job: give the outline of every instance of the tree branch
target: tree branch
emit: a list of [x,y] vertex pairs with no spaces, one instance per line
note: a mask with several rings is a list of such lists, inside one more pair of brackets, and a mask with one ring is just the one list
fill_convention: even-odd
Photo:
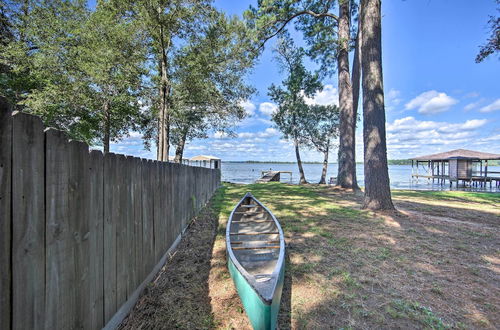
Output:
[[293,20],[293,19],[302,15],[309,15],[314,17],[317,18],[327,17],[332,18],[337,21],[339,20],[338,16],[335,15],[331,13],[326,12],[324,13],[316,13],[310,10],[303,10],[296,13],[285,20],[279,20],[272,24],[275,24],[279,22],[283,22],[283,23],[279,29],[270,35],[264,38],[263,42],[261,44],[257,49],[258,51],[262,49],[267,41],[271,39],[278,34],[285,28],[287,24]]

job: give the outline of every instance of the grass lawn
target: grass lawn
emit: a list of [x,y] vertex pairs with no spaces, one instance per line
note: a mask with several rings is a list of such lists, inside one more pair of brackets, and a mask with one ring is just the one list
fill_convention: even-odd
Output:
[[372,212],[361,210],[362,193],[355,194],[324,186],[312,185],[303,186],[275,183],[240,185],[226,183],[191,225],[178,250],[148,289],[122,327],[126,329],[148,328],[206,328],[239,329],[251,328],[226,267],[225,244],[225,224],[234,205],[247,191],[251,192],[277,216],[283,228],[288,246],[285,282],[279,319],[279,329],[351,328],[356,329],[391,328],[496,328],[500,322],[500,194],[486,193],[408,191],[394,191],[392,196],[399,212]]

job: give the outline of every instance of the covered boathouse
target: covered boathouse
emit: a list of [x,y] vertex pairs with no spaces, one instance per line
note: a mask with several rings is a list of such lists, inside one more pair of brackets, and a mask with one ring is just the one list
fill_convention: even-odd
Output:
[[433,183],[436,181],[440,184],[444,184],[448,181],[451,187],[454,181],[458,187],[460,182],[465,185],[486,187],[487,183],[491,187],[493,183],[498,187],[500,184],[500,172],[496,171],[492,171],[488,169],[488,161],[495,160],[500,160],[500,154],[495,154],[462,149],[458,149],[445,152],[412,158],[412,180],[418,181],[420,178],[427,179]]
[[201,155],[190,158],[190,164],[193,166],[197,166],[206,167],[214,169],[220,169],[221,167],[221,159],[217,157],[213,156],[205,155]]

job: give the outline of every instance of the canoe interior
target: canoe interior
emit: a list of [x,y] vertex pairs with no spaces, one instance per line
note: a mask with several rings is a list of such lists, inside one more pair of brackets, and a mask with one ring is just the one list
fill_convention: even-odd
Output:
[[238,206],[234,212],[230,226],[231,238],[230,236],[231,247],[236,258],[240,264],[250,275],[254,276],[257,282],[264,282],[270,280],[277,263],[280,252],[280,240],[279,231],[271,215],[262,207],[255,202],[252,197],[246,197]]

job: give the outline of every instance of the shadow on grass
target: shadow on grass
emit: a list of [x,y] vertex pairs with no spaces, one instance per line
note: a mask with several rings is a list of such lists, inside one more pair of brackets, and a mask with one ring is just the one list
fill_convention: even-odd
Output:
[[[361,196],[310,186],[294,186],[276,183],[239,186],[229,185],[229,195],[235,200],[249,190],[270,209],[280,221],[292,249],[288,249],[287,280],[290,290],[284,291],[283,304],[280,315],[280,328],[313,328],[325,326],[363,328],[417,327],[444,328],[450,325],[460,328],[493,325],[497,320],[498,300],[494,296],[497,275],[494,264],[498,235],[460,222],[447,222],[425,217],[431,215],[454,217],[458,215],[470,222],[487,223],[490,227],[498,225],[498,218],[490,208],[498,205],[498,195],[485,193],[411,192],[395,192],[396,197],[403,197],[405,205],[421,214],[418,219],[398,213],[388,216],[391,220],[387,221],[387,215],[360,210]],[[447,202],[481,204],[473,210],[456,206],[447,206]],[[442,205],[425,205],[425,199],[442,201]],[[477,294],[485,290],[491,294]]]
[[[242,328],[248,325],[238,296],[235,291],[227,269],[224,242],[226,221],[235,205],[246,192],[251,192],[274,213],[282,225],[287,243],[285,280],[278,323],[280,329],[333,327],[338,328],[444,328],[449,325],[459,328],[487,327],[498,323],[499,300],[495,295],[498,290],[496,264],[498,249],[498,217],[487,210],[470,210],[445,205],[447,201],[466,203],[472,201],[496,208],[496,196],[487,195],[416,192],[395,192],[395,196],[405,199],[396,204],[418,212],[419,218],[397,213],[390,215],[359,210],[362,197],[321,187],[268,183],[246,185],[224,184],[213,197],[207,210],[208,218],[193,223],[178,251],[163,273],[137,305],[138,322],[130,322],[126,328]],[[464,223],[433,220],[425,215],[455,216],[459,214],[470,222],[483,220],[496,231],[474,228]],[[442,200],[443,206],[425,205],[425,199]],[[218,286],[217,297],[211,302],[209,290]]]
[[143,295],[139,300],[131,313],[121,325],[119,329],[171,329],[175,328],[190,329],[211,329],[216,327],[214,320],[209,289],[209,281],[213,248],[216,239],[220,209],[220,204],[216,201],[225,199],[224,195],[227,188],[223,186],[219,189],[212,199],[191,222],[184,235],[178,247],[171,258],[162,269],[153,282],[149,284]]

